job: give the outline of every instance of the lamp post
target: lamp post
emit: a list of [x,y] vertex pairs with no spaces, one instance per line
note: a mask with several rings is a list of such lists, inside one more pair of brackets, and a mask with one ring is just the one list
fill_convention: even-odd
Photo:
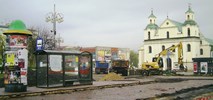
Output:
[[63,22],[63,14],[59,13],[56,12],[55,7],[55,3],[54,6],[54,10],[55,11],[51,12],[48,13],[46,18],[46,22],[50,22],[53,23],[53,30],[50,31],[54,33],[54,38],[53,41],[54,39],[54,44],[53,49],[57,48],[56,47],[56,41],[55,37],[56,33],[56,22],[60,23]]

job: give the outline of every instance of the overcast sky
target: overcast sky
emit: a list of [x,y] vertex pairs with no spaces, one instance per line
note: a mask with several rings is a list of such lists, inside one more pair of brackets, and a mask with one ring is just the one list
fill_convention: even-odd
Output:
[[48,13],[53,11],[54,4],[56,4],[56,11],[64,15],[64,22],[57,24],[57,33],[59,33],[64,40],[63,45],[76,46],[85,46],[89,47],[94,46],[101,46],[120,47],[129,48],[133,50],[137,51],[143,43],[143,34],[145,28],[148,23],[148,17],[150,14],[152,8],[153,8],[154,14],[157,18],[157,24],[159,25],[165,20],[168,14],[170,19],[183,23],[185,19],[185,13],[188,8],[188,4],[191,3],[192,10],[195,12],[195,20],[198,24],[202,33],[207,37],[213,39],[213,27],[212,29],[213,21],[213,0],[0,0],[0,24],[12,21],[18,19],[23,20],[28,27],[47,27],[50,31],[53,25],[44,21]]

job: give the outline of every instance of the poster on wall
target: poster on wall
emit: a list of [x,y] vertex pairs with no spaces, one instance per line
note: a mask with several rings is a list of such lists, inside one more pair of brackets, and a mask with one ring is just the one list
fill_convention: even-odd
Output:
[[6,61],[5,66],[11,66],[12,69],[14,67],[12,66],[17,66],[18,64],[17,52],[15,51],[7,51],[5,52],[6,56]]
[[19,50],[18,51],[18,60],[19,58],[18,62],[18,66],[20,69],[21,83],[24,83],[22,84],[27,85],[27,76],[28,62],[28,50],[26,49],[21,49]]
[[105,60],[104,57],[104,51],[103,50],[99,50],[98,53],[98,61],[104,61]]
[[200,62],[200,66],[201,72],[203,72],[207,73],[208,67],[208,66],[207,62]]
[[13,35],[9,37],[11,38],[10,39],[9,46],[12,47],[20,47],[24,48],[27,47],[27,36],[25,35]]

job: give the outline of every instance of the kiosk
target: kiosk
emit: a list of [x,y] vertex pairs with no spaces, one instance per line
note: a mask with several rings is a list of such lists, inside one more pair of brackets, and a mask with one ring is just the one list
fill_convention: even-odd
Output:
[[32,35],[32,33],[26,29],[26,27],[22,20],[14,20],[16,21],[12,21],[9,26],[9,29],[3,32],[4,35],[6,35],[6,42],[4,56],[5,69],[4,80],[5,88],[5,92],[22,92],[27,91],[27,76],[28,60],[28,56],[27,43],[28,37]]

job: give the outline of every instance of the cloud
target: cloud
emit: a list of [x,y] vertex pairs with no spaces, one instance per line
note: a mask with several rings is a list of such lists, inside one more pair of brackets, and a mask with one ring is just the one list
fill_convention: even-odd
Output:
[[195,21],[199,24],[201,32],[206,36],[213,37],[213,31],[211,27],[213,22],[212,18],[213,18],[212,8],[213,0],[204,0],[200,1],[190,0],[184,1],[186,0],[87,0],[89,1],[81,0],[65,0],[61,1],[57,0],[38,0],[34,1],[24,0],[1,0],[0,3],[1,14],[0,18],[0,22],[5,21],[19,19],[23,20],[28,26],[34,26],[47,27],[50,31],[52,28],[52,24],[45,21],[46,14],[53,11],[53,5],[56,4],[56,11],[64,15],[64,22],[57,24],[57,31],[61,36],[64,40],[64,44],[68,45],[91,46],[113,46],[124,47],[129,48],[137,51],[143,42],[143,34],[144,29],[148,23],[148,17],[150,14],[152,8],[154,9],[154,13],[157,18],[157,24],[159,25],[165,20],[168,14],[170,19],[183,23],[185,19],[185,12],[188,8],[188,3],[191,3],[192,8],[195,13]]

